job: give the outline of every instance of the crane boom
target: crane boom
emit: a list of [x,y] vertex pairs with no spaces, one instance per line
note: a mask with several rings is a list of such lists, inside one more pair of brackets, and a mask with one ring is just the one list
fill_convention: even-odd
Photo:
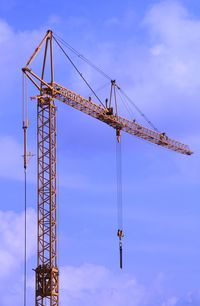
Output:
[[[188,146],[180,142],[166,136],[165,133],[160,133],[145,127],[142,125],[135,122],[122,117],[115,114],[111,114],[109,109],[103,107],[93,102],[89,99],[87,99],[76,93],[56,83],[53,83],[54,98],[63,102],[68,105],[93,117],[99,120],[104,122],[110,126],[117,130],[121,130],[128,133],[153,143],[169,149],[186,155],[190,155],[193,153]],[[50,91],[52,91],[51,86],[44,88],[44,94],[50,94]]]
[[128,133],[168,149],[182,154],[189,155],[193,154],[188,145],[186,145],[178,141],[168,137],[165,133],[160,133],[154,130],[148,128],[134,121],[124,118],[113,113],[107,108],[92,101],[83,97],[75,92],[68,89],[61,85],[54,82],[51,84],[46,82],[37,75],[29,68],[25,67],[23,71],[27,76],[34,84],[38,88],[40,88],[36,81],[40,81],[45,87],[43,87],[43,98],[48,96],[52,96],[52,91],[55,99],[59,100],[68,105],[105,123],[117,130],[121,130]]

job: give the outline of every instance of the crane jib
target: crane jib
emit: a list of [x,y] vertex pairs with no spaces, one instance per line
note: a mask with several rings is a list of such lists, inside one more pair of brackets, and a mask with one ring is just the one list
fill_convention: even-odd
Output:
[[[190,155],[193,153],[188,146],[180,142],[168,137],[165,133],[160,133],[145,127],[138,123],[116,115],[116,114],[111,115],[106,108],[93,102],[89,99],[87,99],[76,93],[54,82],[53,86],[54,94],[54,98],[61,101],[66,104],[87,114],[107,124],[115,129],[119,129],[123,131],[158,145],[185,155]],[[44,94],[49,94],[50,88],[44,88]]]

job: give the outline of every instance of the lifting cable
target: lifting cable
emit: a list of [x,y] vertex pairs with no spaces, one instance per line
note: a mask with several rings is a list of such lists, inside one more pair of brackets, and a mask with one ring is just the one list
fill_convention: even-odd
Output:
[[116,163],[117,183],[117,218],[118,228],[117,235],[119,238],[119,244],[120,264],[120,268],[122,269],[123,264],[122,259],[122,238],[124,237],[123,228],[123,208],[122,189],[122,159],[121,140],[121,132],[118,128],[116,131],[117,140],[116,138]]
[[24,234],[25,232],[24,239],[24,306],[26,306],[27,292],[27,180],[26,169],[24,169]]
[[24,306],[26,306],[27,302],[27,138],[28,118],[28,102],[27,95],[28,97],[27,86],[27,77],[26,79],[23,73],[22,78],[22,126],[24,133],[24,153],[23,157],[24,165],[24,286],[23,290],[24,296],[23,295],[24,302]]

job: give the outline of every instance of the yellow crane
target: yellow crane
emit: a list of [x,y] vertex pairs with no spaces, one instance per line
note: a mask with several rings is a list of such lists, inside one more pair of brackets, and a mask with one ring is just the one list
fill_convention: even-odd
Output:
[[[38,173],[37,178],[38,197],[37,208],[37,266],[35,270],[36,278],[35,301],[35,306],[45,306],[43,305],[55,306],[59,306],[59,270],[57,262],[57,220],[56,211],[57,207],[56,202],[56,112],[55,99],[101,121],[107,124],[116,130],[117,139],[119,143],[121,131],[123,131],[168,149],[190,156],[192,152],[188,146],[169,137],[164,133],[160,133],[155,130],[147,128],[133,120],[129,120],[123,117],[118,115],[117,108],[114,110],[112,103],[113,98],[116,104],[116,89],[120,89],[115,80],[111,80],[111,84],[110,99],[102,103],[95,94],[100,104],[95,103],[90,97],[88,99],[75,92],[68,89],[54,81],[53,46],[54,41],[62,48],[52,31],[48,30],[44,37],[33,53],[25,66],[22,70],[25,75],[34,85],[38,89],[37,102],[37,169]],[[30,67],[34,59],[40,51],[44,45],[44,53],[41,76],[34,72]],[[26,143],[28,123],[26,116],[23,121],[24,137],[24,166],[25,172],[27,167],[27,155]],[[50,60],[50,81],[45,80],[45,70],[48,56]],[[121,240],[123,236],[123,232],[120,228],[117,233],[120,240],[120,265],[122,268],[122,245]]]

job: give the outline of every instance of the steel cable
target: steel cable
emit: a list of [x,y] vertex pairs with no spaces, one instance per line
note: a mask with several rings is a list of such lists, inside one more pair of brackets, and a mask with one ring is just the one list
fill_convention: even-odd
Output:
[[[94,69],[106,78],[112,81],[112,78],[101,69],[91,62],[91,61],[81,54],[74,48],[68,43],[63,39],[56,34],[54,34],[53,37],[57,43],[58,45],[59,44],[60,48],[62,48],[59,43],[58,42],[58,40],[65,46],[70,50]],[[155,126],[149,119],[141,110],[128,96],[118,85],[117,88],[117,89],[121,91],[121,92],[124,96],[132,105],[137,111],[145,120],[149,125],[152,128],[156,131],[159,132],[157,128]],[[67,54],[67,56],[68,58],[72,64],[84,80],[86,82],[87,82],[83,77],[82,75],[75,66],[71,60]],[[90,89],[97,98],[100,102],[100,100],[92,89],[88,83],[86,83],[89,87]]]
[[24,306],[26,306],[27,294],[27,180],[26,169],[24,169]]
[[112,78],[111,77],[107,75],[104,71],[91,62],[91,61],[81,54],[68,43],[62,39],[62,38],[55,34],[53,35],[56,36],[57,40],[58,40],[70,50],[75,54],[81,59],[84,61],[94,69],[104,76],[106,78],[110,80],[111,82]]
[[70,62],[74,68],[86,84],[89,88],[100,103],[104,108],[105,108],[104,104],[102,102],[95,92],[90,85],[83,75],[78,69],[72,60],[62,47],[55,37],[53,35],[53,37],[55,41],[62,51],[67,58]]

